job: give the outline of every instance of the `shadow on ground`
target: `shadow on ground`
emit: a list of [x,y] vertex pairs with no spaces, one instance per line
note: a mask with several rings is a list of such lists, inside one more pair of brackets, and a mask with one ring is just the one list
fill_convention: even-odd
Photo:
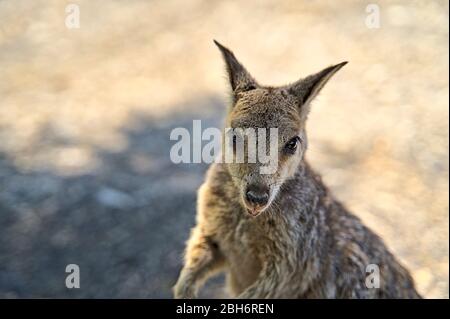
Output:
[[[168,140],[171,130],[176,127],[185,127],[192,130],[192,119],[203,119],[202,125],[220,127],[224,108],[217,99],[208,97],[191,103],[194,107],[186,106],[184,114],[172,114],[162,119],[136,114],[132,118],[130,127],[124,129],[128,142],[128,148],[118,153],[97,149],[95,154],[100,163],[99,167],[90,173],[76,176],[62,176],[46,169],[24,172],[14,165],[8,154],[0,154],[0,285],[0,297],[12,297],[151,298],[168,298],[181,266],[182,253],[190,228],[194,225],[196,190],[201,183],[207,166],[203,164],[173,164],[169,157],[170,148],[176,142]],[[65,269],[68,264],[79,264],[81,275],[81,289],[67,289],[65,285]],[[45,130],[40,138],[43,143],[68,143],[59,139],[49,130]],[[202,107],[207,107],[216,111],[205,116]]]

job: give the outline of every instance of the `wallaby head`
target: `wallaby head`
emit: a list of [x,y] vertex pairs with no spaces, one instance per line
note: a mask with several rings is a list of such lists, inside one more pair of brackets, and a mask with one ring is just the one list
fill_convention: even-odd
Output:
[[[233,162],[226,164],[235,184],[240,191],[242,202],[252,216],[256,216],[268,208],[276,197],[281,187],[285,181],[294,176],[304,156],[307,146],[307,138],[305,130],[305,125],[311,102],[327,82],[346,62],[331,66],[315,74],[306,77],[292,84],[278,87],[271,87],[258,84],[238,60],[231,51],[216,41],[214,41],[223,55],[232,91],[232,104],[226,120],[226,127],[233,128],[238,128],[243,130],[261,128],[266,129],[267,133],[263,138],[267,138],[265,146],[269,143],[269,128],[278,128],[278,135],[276,139],[276,150],[268,150],[276,153],[277,165],[275,171],[268,174],[263,174],[260,169],[262,164],[259,159],[254,162],[245,161],[241,163]],[[260,143],[261,135],[257,134],[256,139],[256,144]],[[232,141],[234,151],[236,142],[236,135]]]

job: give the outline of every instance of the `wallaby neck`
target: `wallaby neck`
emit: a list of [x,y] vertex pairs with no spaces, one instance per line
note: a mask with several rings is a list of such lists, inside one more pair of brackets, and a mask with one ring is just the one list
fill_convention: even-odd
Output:
[[309,204],[317,201],[321,196],[326,196],[328,192],[324,184],[323,184],[321,176],[314,172],[314,171],[306,160],[303,160],[299,165],[296,173],[293,178],[286,181],[282,186],[278,195],[281,200],[285,199],[289,200],[289,198],[298,202],[298,204]]

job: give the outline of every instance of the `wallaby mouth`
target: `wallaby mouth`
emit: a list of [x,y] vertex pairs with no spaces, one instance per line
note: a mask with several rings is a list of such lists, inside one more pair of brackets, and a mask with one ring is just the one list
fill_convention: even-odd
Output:
[[244,194],[242,194],[241,199],[241,204],[247,213],[253,217],[255,217],[259,215],[263,212],[270,206],[271,202],[267,196],[267,200],[260,199],[256,199],[256,201],[260,201],[255,203],[255,199],[256,198],[252,198],[252,194],[251,192],[247,192]]
[[263,209],[249,208],[247,207],[246,209],[248,214],[252,216],[253,217],[255,217],[261,214],[267,207],[261,208]]

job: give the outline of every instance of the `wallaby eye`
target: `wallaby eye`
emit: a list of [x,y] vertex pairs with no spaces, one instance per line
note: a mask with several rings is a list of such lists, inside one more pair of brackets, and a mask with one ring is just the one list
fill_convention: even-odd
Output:
[[293,154],[296,152],[298,145],[299,141],[300,143],[300,138],[297,136],[293,138],[286,143],[284,149],[285,147],[285,151],[289,154]]
[[236,152],[237,148],[237,144],[238,140],[238,138],[240,142],[240,137],[238,135],[234,134],[232,137],[232,143],[233,151]]

